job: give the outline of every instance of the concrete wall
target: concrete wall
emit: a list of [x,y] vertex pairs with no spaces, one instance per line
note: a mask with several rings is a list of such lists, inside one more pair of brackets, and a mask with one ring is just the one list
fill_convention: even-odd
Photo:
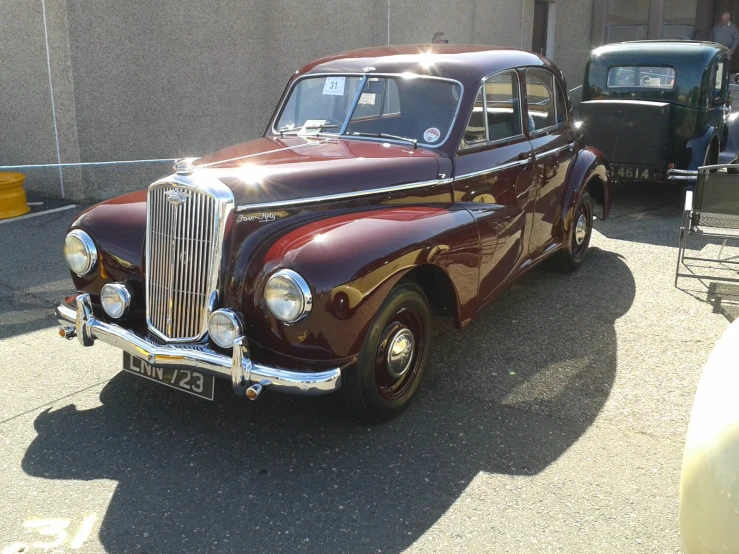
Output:
[[[591,33],[593,14],[593,0],[568,0],[557,3],[556,13],[557,13],[554,56],[553,60],[564,73],[569,88],[572,89],[582,84],[586,60],[591,50]],[[579,103],[580,89],[571,94],[573,101]]]
[[[11,49],[0,49],[5,78],[0,81],[0,116],[5,132],[0,144],[0,165],[57,162],[41,4],[45,1],[51,68],[62,162],[87,162],[199,156],[261,135],[288,78],[306,62],[333,52],[388,43],[388,15],[390,44],[427,43],[437,29],[446,32],[453,43],[478,43],[530,48],[535,0],[209,0],[145,0],[133,3],[107,0],[0,0],[0,34]],[[170,162],[133,165],[96,166],[63,170],[65,196],[73,200],[95,200],[142,188],[171,169]],[[590,35],[590,0],[559,0],[555,59],[572,82],[579,81]],[[56,196],[62,194],[58,169],[26,170],[28,190]]]

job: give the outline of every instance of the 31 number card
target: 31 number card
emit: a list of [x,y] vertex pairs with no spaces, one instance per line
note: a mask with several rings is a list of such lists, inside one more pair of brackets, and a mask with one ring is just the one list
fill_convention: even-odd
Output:
[[324,95],[331,95],[344,96],[345,77],[327,77],[324,85],[323,92]]

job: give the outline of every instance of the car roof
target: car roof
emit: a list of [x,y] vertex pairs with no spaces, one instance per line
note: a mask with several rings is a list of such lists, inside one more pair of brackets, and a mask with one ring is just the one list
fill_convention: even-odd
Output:
[[658,40],[632,41],[608,44],[594,49],[591,54],[591,61],[596,59],[607,60],[630,60],[632,65],[638,55],[638,63],[677,64],[693,63],[707,65],[716,55],[729,50],[718,43],[694,41]]
[[531,66],[544,66],[555,68],[550,61],[533,53],[515,49],[481,45],[467,45],[427,44],[421,45],[383,46],[347,51],[319,59],[308,64],[298,71],[296,75],[328,73],[360,73],[390,74],[410,73],[440,77],[457,80],[464,84],[477,83],[486,76],[512,67]]

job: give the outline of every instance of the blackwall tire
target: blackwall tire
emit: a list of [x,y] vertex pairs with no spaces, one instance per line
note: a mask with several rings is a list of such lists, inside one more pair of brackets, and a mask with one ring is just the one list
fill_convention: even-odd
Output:
[[566,273],[572,272],[578,269],[589,253],[589,247],[592,234],[593,224],[593,205],[591,195],[586,190],[583,194],[577,206],[571,227],[565,238],[567,244],[558,252],[556,261],[559,270]]
[[417,392],[425,373],[430,345],[431,313],[428,302],[422,290],[414,283],[402,283],[392,290],[380,308],[370,328],[356,364],[343,372],[340,396],[347,409],[361,421],[371,423],[386,421],[398,415],[405,409]]

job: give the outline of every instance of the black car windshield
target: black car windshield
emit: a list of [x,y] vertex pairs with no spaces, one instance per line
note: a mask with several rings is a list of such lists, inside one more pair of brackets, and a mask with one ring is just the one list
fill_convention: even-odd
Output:
[[332,75],[303,78],[293,87],[273,129],[277,133],[291,133],[306,135],[322,133],[390,140],[415,142],[431,146],[437,146],[444,142],[456,117],[462,92],[461,85],[457,82],[413,75],[381,76],[350,76]]

